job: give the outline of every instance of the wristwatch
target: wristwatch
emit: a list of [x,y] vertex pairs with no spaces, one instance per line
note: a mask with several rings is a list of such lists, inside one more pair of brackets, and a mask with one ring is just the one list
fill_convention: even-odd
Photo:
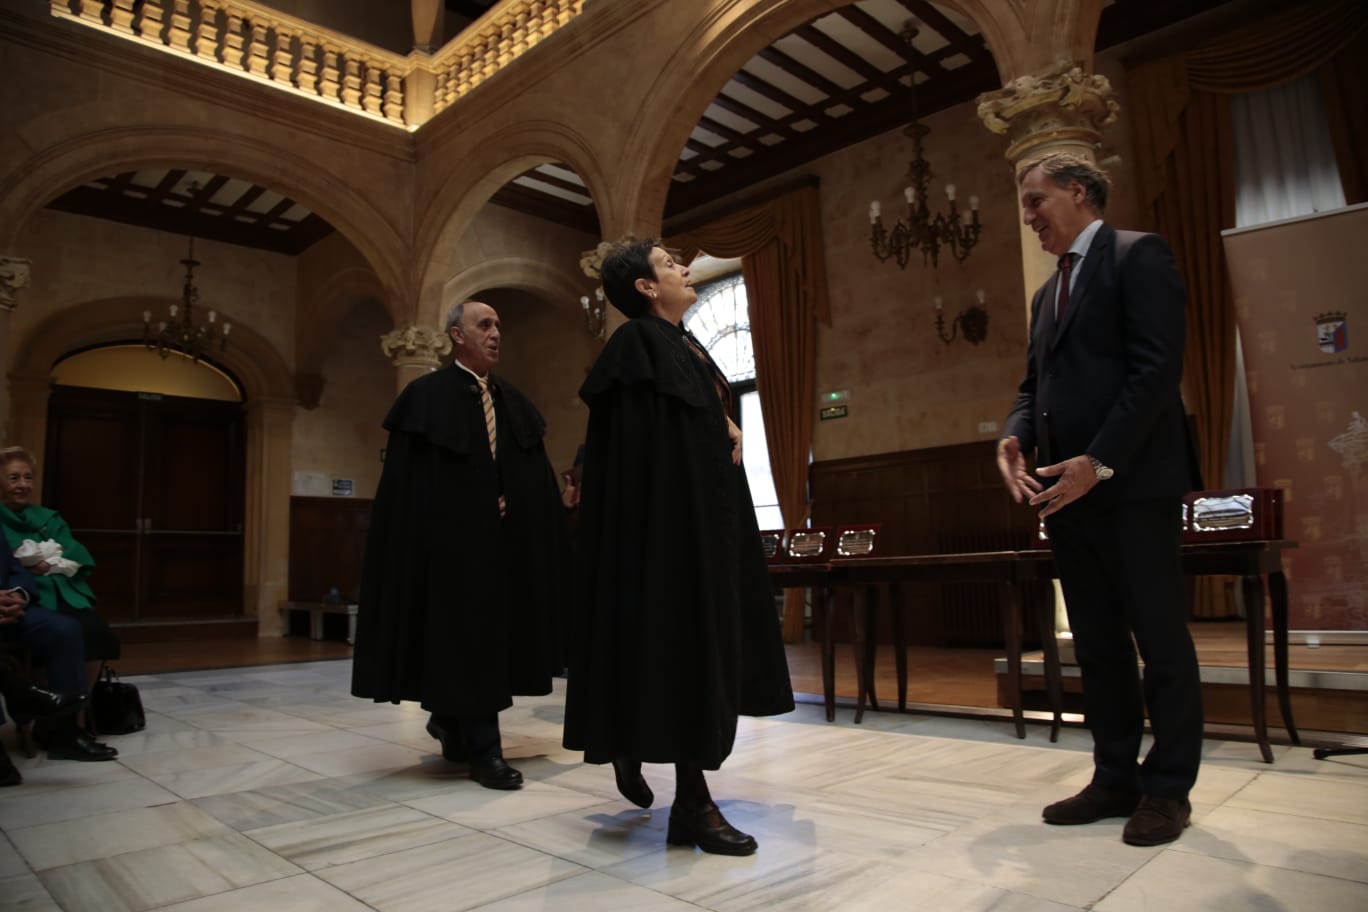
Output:
[[1103,464],[1100,460],[1093,456],[1089,455],[1088,457],[1095,472],[1097,480],[1102,481],[1112,478],[1114,474],[1114,469]]

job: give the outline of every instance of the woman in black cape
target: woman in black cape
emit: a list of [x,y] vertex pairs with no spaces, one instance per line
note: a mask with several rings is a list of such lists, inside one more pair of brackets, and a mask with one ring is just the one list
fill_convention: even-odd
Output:
[[730,826],[711,798],[703,771],[718,769],[733,748],[738,715],[775,715],[793,709],[792,689],[751,497],[740,459],[741,432],[731,417],[731,388],[702,347],[680,324],[696,297],[687,269],[654,241],[619,244],[605,257],[601,272],[608,300],[631,319],[611,336],[579,393],[590,408],[577,543],[578,580],[567,695],[565,746],[584,752],[587,763],[613,763],[619,791],[641,807],[650,807],[654,797],[641,772],[642,762],[675,764],[677,782],[667,841],[721,854],[748,855],[756,851],[756,840]]

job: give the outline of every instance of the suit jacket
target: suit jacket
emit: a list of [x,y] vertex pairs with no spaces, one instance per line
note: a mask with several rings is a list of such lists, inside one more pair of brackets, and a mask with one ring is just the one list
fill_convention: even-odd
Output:
[[1024,453],[1036,452],[1038,465],[1053,464],[1078,455],[1089,454],[1115,470],[1114,477],[1097,485],[1081,502],[1093,505],[1163,496],[1177,496],[1201,486],[1180,393],[1185,337],[1185,292],[1169,246],[1158,235],[1116,230],[1104,223],[1094,237],[1058,326],[1054,314],[1059,276],[1058,272],[1034,294],[1026,373],[1004,427],[1003,436],[1017,435]]

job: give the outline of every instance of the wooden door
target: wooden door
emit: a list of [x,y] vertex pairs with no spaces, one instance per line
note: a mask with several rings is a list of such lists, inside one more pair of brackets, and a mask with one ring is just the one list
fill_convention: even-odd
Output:
[[102,614],[115,623],[242,617],[243,610],[244,421],[241,403],[57,386],[50,400],[43,502],[62,512],[76,536],[92,553],[97,567],[92,579]]

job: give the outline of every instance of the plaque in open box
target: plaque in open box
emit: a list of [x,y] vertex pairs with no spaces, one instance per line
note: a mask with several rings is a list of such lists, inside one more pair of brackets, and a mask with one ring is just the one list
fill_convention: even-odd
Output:
[[858,557],[871,557],[876,553],[879,524],[861,524],[838,527],[832,559]]
[[771,563],[782,561],[785,557],[784,546],[785,530],[766,530],[760,532],[762,550],[767,561]]
[[1186,496],[1187,520],[1183,539],[1188,542],[1254,540],[1280,540],[1283,536],[1283,491],[1275,488],[1244,488],[1194,492]]
[[797,562],[823,561],[829,557],[833,537],[829,528],[804,528],[788,530],[786,548],[787,560]]

